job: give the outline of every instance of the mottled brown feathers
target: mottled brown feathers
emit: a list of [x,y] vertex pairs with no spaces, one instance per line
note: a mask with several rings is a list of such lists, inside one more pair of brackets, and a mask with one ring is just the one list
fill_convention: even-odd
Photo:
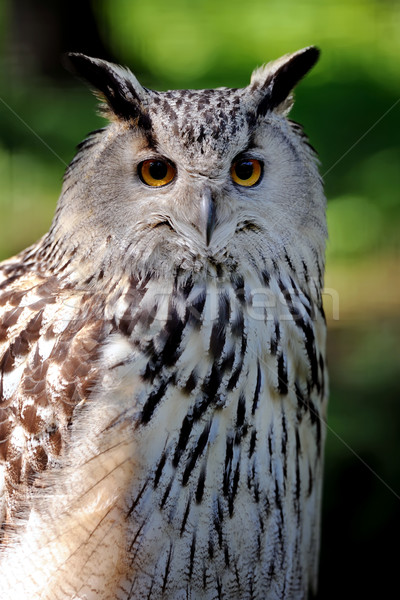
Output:
[[[28,269],[23,269],[16,263],[15,268],[17,276],[7,274],[2,283],[2,290],[10,284],[6,293],[0,293],[0,459],[7,465],[5,473],[5,496],[0,501],[7,504],[6,525],[14,519],[23,494],[28,492],[28,486],[33,484],[37,475],[48,466],[56,463],[68,434],[68,426],[75,407],[88,399],[90,390],[96,378],[96,362],[104,324],[95,312],[91,313],[89,300],[83,303],[72,317],[65,309],[68,305],[69,291],[53,277],[46,278]],[[18,503],[12,499],[18,490]]]

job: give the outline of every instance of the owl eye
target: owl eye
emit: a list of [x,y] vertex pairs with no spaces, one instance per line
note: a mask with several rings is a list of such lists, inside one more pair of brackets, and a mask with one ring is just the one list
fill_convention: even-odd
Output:
[[170,183],[176,176],[176,168],[172,164],[165,160],[157,159],[151,159],[141,162],[138,166],[138,173],[142,182],[149,186],[156,187],[164,186]]
[[263,165],[258,159],[239,159],[234,162],[231,167],[231,176],[233,181],[237,184],[241,186],[249,187],[253,186],[260,181],[263,173]]

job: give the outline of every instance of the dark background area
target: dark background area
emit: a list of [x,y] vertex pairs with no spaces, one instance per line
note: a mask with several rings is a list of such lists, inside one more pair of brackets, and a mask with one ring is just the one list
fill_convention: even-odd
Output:
[[330,237],[327,254],[326,307],[329,329],[328,352],[331,386],[326,458],[319,599],[392,597],[397,584],[400,476],[399,338],[400,334],[399,226],[400,220],[400,72],[400,3],[389,0],[324,0],[254,0],[250,3],[236,0],[169,0],[64,1],[3,0],[0,4],[0,260],[31,244],[48,229],[59,193],[63,171],[74,154],[74,147],[91,131],[105,123],[95,113],[96,102],[87,89],[62,69],[60,57],[64,51],[80,51],[128,65],[144,85],[157,89],[247,85],[252,69],[264,62],[313,43],[323,50],[319,64],[299,87],[292,117],[302,123],[319,153],[326,186]]

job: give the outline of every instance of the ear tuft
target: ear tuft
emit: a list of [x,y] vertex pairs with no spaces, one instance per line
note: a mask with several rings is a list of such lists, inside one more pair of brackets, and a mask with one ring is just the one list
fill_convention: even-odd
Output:
[[291,91],[315,64],[319,58],[320,52],[318,48],[310,46],[292,54],[288,54],[276,60],[271,62],[254,72],[251,79],[250,90],[258,97],[257,115],[265,116],[268,111],[276,109],[285,112],[291,109],[292,102]]
[[101,59],[92,58],[79,53],[68,53],[64,59],[65,67],[73,74],[82,78],[94,88],[96,94],[106,101],[109,109],[105,111],[110,118],[116,117],[126,120],[136,120],[140,126],[146,128],[146,112],[144,108],[146,101],[146,91],[140,84],[131,72],[127,69]]

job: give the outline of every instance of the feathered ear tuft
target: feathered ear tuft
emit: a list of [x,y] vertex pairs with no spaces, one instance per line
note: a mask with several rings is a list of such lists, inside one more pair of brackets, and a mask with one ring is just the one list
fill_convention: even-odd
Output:
[[249,89],[252,95],[256,97],[257,109],[256,107],[257,116],[264,116],[267,112],[275,109],[279,112],[287,113],[293,105],[293,99],[291,93],[293,89],[308,71],[312,68],[319,58],[320,50],[313,46],[310,46],[294,53],[285,55],[278,59],[269,63],[253,72]]
[[94,89],[96,95],[106,102],[106,106],[103,105],[102,110],[108,118],[112,119],[116,117],[125,120],[133,120],[144,129],[150,128],[149,118],[145,108],[147,91],[140,84],[131,72],[127,69],[101,59],[95,59],[79,53],[70,53],[65,56],[65,67],[73,74],[86,80]]

